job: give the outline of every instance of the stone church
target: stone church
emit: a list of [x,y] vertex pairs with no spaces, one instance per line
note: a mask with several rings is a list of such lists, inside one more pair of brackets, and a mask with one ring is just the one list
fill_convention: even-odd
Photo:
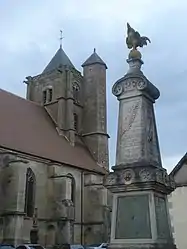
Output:
[[0,242],[13,244],[30,243],[32,231],[37,231],[38,243],[48,247],[64,243],[85,244],[104,242],[108,241],[110,213],[108,193],[103,184],[103,178],[109,171],[107,124],[106,107],[106,72],[107,66],[94,50],[93,54],[83,63],[83,75],[78,71],[60,46],[58,50],[41,74],[31,77],[26,77],[27,95],[25,99],[0,89],[0,205]]

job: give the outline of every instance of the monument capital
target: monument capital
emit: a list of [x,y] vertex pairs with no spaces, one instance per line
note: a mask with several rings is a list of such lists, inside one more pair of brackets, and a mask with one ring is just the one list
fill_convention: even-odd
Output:
[[131,96],[140,95],[144,95],[151,99],[154,104],[154,101],[159,98],[160,94],[159,90],[142,74],[144,73],[140,74],[136,73],[132,74],[127,73],[125,76],[120,79],[113,85],[112,92],[118,99],[119,100],[124,98],[128,98]]
[[155,168],[155,167],[142,162],[142,166],[138,165],[140,164],[134,165],[120,165],[114,166],[114,172],[111,173],[107,176],[106,177],[104,181],[105,186],[113,192],[113,193],[127,191],[139,191],[141,186],[141,189],[145,190],[162,191],[162,193],[169,194],[175,189],[175,183],[173,177],[169,176],[164,168]]

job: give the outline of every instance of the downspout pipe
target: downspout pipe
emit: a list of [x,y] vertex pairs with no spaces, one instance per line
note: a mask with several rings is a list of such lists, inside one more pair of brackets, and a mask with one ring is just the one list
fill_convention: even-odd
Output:
[[83,229],[84,213],[84,195],[83,197],[84,193],[84,171],[81,171],[81,244],[82,246],[84,242],[83,233]]

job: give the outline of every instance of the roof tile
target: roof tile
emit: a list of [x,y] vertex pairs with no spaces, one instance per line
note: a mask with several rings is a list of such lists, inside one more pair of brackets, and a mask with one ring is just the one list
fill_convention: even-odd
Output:
[[83,67],[95,64],[100,64],[105,66],[107,70],[107,67],[105,63],[99,56],[96,52],[95,48],[94,51],[92,55],[82,64],[82,68]]
[[62,48],[63,47],[60,47],[54,56],[44,70],[43,73],[46,73],[53,70],[58,68],[60,65],[67,66],[74,68],[75,68],[74,66]]
[[91,156],[83,145],[71,146],[67,140],[63,137],[58,134],[54,125],[52,121],[46,111],[45,108],[36,103],[32,102],[0,89],[0,118],[1,116],[0,125],[0,146],[6,148],[28,154],[55,161],[61,163],[67,164],[84,169],[88,170],[103,173],[107,172],[97,164]]

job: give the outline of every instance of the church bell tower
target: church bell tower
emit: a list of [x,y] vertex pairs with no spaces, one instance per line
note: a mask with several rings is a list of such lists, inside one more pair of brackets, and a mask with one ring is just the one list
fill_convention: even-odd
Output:
[[61,44],[60,47],[50,61],[41,74],[33,77],[29,76],[25,82],[27,85],[27,99],[38,103],[44,106],[47,112],[51,118],[57,129],[58,133],[66,138],[70,143],[73,147],[75,145],[76,139],[81,131],[82,121],[82,111],[83,107],[82,100],[83,78],[81,74],[75,67],[69,58],[64,51]]
[[83,70],[83,75],[84,79],[83,88],[83,101],[84,105],[83,118],[83,126],[82,135],[85,142],[98,164],[108,169],[109,165],[108,152],[108,139],[109,137],[107,133],[107,121],[106,98],[106,71],[107,67],[105,63],[99,56],[94,48],[93,54],[82,64]]

